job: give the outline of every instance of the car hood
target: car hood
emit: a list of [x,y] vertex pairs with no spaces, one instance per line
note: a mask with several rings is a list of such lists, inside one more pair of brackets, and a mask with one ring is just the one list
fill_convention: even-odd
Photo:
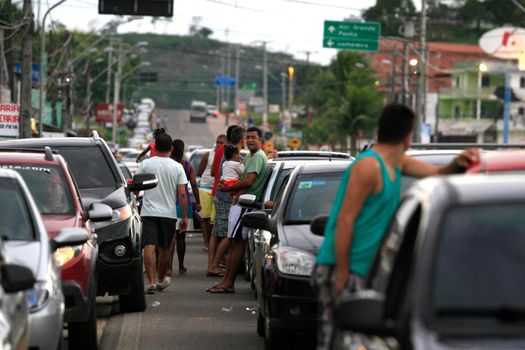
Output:
[[49,236],[49,238],[54,238],[62,228],[81,227],[80,223],[76,216],[66,215],[42,215],[43,221]]
[[18,241],[13,240],[9,241],[4,241],[5,248],[10,257],[10,263],[22,265],[30,269],[33,273],[36,279],[40,281],[45,280],[47,275],[47,268],[48,264],[46,262],[47,256],[43,256],[44,251],[40,241]]
[[279,233],[279,240],[281,244],[306,251],[316,255],[319,249],[323,239],[323,237],[317,236],[311,233],[310,229],[310,225],[284,225]]

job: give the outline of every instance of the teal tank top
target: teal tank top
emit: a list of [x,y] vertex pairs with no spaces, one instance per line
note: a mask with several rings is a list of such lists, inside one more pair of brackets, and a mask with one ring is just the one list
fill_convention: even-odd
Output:
[[366,277],[383,236],[400,201],[401,183],[401,173],[399,168],[395,168],[395,180],[391,181],[388,171],[382,159],[374,150],[370,149],[360,154],[344,173],[324,232],[324,239],[317,257],[317,264],[324,265],[335,265],[335,240],[337,220],[339,215],[345,215],[340,212],[344,200],[352,166],[362,158],[367,157],[373,157],[377,159],[380,165],[383,179],[383,187],[380,192],[370,195],[366,200],[354,224],[354,231],[349,260],[349,268],[352,273],[362,277]]

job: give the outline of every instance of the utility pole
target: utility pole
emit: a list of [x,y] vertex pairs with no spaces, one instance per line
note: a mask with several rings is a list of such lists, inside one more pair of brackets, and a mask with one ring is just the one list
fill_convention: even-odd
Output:
[[86,80],[86,116],[85,125],[86,129],[89,129],[90,124],[91,112],[91,89],[93,78],[92,80],[91,73],[91,62],[89,59],[86,65],[86,70],[85,70],[87,82]]
[[22,66],[21,89],[21,100],[19,124],[19,138],[27,138],[31,137],[31,112],[32,108],[31,103],[32,73],[32,47],[33,25],[32,0],[24,0],[23,5],[23,16],[25,23],[24,35],[22,41]]
[[284,134],[285,129],[286,113],[286,77],[287,77],[286,73],[282,72],[281,73],[281,126],[282,124],[281,130]]
[[305,90],[306,92],[305,100],[307,117],[308,121],[308,124],[311,125],[312,121],[312,112],[310,107],[309,98],[309,94],[310,88],[309,83],[310,79],[309,78],[311,74],[310,73],[310,55],[313,53],[317,53],[317,51],[312,51],[306,50],[308,51],[303,51],[306,55],[306,71],[307,73],[306,78],[306,82],[307,86]]
[[268,125],[268,70],[267,53],[266,46],[267,42],[263,40],[263,111],[262,122],[264,128]]
[[62,129],[64,132],[70,129],[70,122],[71,116],[70,112],[71,112],[70,106],[72,102],[71,99],[71,93],[72,87],[71,89],[70,65],[70,41],[68,40],[63,50],[64,50],[65,77],[62,84],[66,90],[64,94],[65,104],[63,108],[64,113],[62,123]]
[[[5,31],[6,41],[5,39],[6,61],[7,69],[8,73],[7,80],[7,85],[10,91],[10,102],[14,102],[14,91],[15,91],[13,71],[14,67],[13,51],[12,42],[12,29],[6,29]],[[12,26],[12,0],[5,0],[7,10],[6,15],[6,20],[9,27]]]
[[416,104],[416,115],[417,117],[414,129],[413,138],[415,142],[420,142],[421,138],[421,123],[425,121],[425,111],[426,89],[427,62],[426,51],[426,24],[427,0],[422,0],[420,24],[420,46],[419,48],[420,58],[417,93]]
[[239,83],[240,75],[240,55],[241,49],[240,45],[237,45],[236,55],[235,74],[235,94],[234,109],[234,113],[237,115],[239,108],[239,87],[240,81]]
[[112,124],[112,141],[118,145],[118,107],[120,95],[120,87],[122,71],[122,50],[120,42],[118,46],[117,59],[117,71],[115,74],[114,92]]
[[[225,87],[222,83],[220,86],[220,104],[218,107],[221,112],[223,107],[223,101],[225,101]],[[224,77],[225,75],[225,59],[224,48],[222,48],[221,51],[221,76]]]
[[106,97],[105,102],[109,104],[110,98],[111,82],[112,70],[112,66],[113,54],[112,56],[113,50],[113,41],[110,37],[110,40],[108,50],[108,63],[107,72],[106,87],[107,85],[106,93]]

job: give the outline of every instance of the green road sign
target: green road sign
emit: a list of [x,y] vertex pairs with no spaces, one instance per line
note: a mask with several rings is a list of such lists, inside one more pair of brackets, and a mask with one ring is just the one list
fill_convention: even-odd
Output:
[[375,51],[379,50],[379,40],[381,31],[381,27],[380,23],[370,22],[351,22],[329,21],[324,21],[324,30],[323,47],[330,48],[352,50]]

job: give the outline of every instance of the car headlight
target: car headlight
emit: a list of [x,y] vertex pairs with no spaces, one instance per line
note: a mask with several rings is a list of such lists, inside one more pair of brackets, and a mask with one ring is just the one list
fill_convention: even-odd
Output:
[[43,308],[45,304],[49,298],[50,294],[50,289],[47,282],[37,282],[32,289],[28,290],[27,295],[28,305],[31,312],[35,312]]
[[54,256],[55,260],[57,263],[57,265],[61,267],[69,261],[80,254],[82,248],[81,244],[76,246],[69,246],[60,248],[55,251]]
[[132,213],[132,208],[128,205],[123,206],[125,207],[118,208],[113,210],[113,215],[111,220],[99,222],[93,222],[92,225],[94,229],[100,228],[108,225],[113,224],[126,220],[131,217]]
[[311,276],[312,274],[316,259],[314,255],[308,253],[301,250],[289,247],[282,247],[275,250],[278,269],[282,272],[288,274],[298,275],[305,276]]

